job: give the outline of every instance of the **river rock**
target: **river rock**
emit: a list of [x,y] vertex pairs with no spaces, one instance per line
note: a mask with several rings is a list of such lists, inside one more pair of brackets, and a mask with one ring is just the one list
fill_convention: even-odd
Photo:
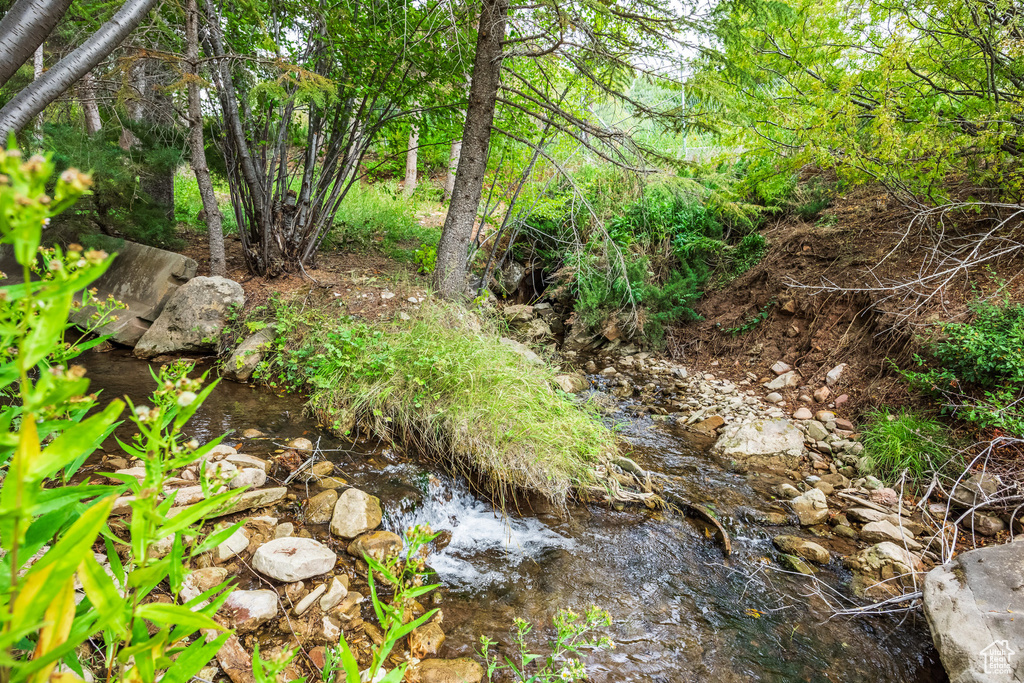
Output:
[[230,379],[243,382],[248,381],[263,358],[266,351],[273,342],[276,334],[274,326],[267,326],[244,339],[234,350],[221,368],[221,375]]
[[320,607],[323,612],[328,612],[336,606],[347,596],[348,592],[346,585],[339,577],[334,577],[331,581],[330,586],[327,591],[320,600]]
[[304,597],[300,601],[294,608],[294,613],[296,616],[300,616],[306,612],[326,591],[326,586],[321,584]]
[[223,516],[255,508],[268,506],[281,500],[286,496],[288,491],[287,487],[276,487],[263,489],[252,489],[244,491],[227,507],[209,516],[212,517]]
[[364,555],[368,555],[382,562],[387,556],[397,554],[403,549],[403,540],[399,535],[386,531],[375,531],[359,536],[347,547],[348,554],[361,559]]
[[308,500],[305,507],[305,521],[310,524],[325,524],[331,521],[335,505],[338,500],[338,494],[336,490],[326,490],[317,494]]
[[801,378],[798,372],[794,371],[789,371],[780,375],[763,386],[770,391],[776,391],[787,388],[799,386]]
[[864,525],[860,532],[861,539],[868,543],[879,543],[887,541],[891,541],[901,546],[905,545],[911,550],[921,550],[921,544],[914,540],[910,532],[897,526],[887,519],[877,521],[873,522]]
[[337,560],[337,555],[321,543],[310,538],[294,537],[287,537],[270,541],[259,547],[253,555],[252,562],[255,569],[264,575],[279,581],[288,583],[298,581],[329,572],[334,566]]
[[820,564],[827,564],[830,559],[830,553],[824,548],[815,542],[792,535],[781,535],[773,538],[773,543],[780,551],[811,560]]
[[170,297],[158,318],[139,340],[135,348],[135,354],[142,358],[152,358],[159,355],[183,352],[206,352],[214,350],[230,310],[244,304],[244,295],[241,285],[229,279],[217,276],[211,277],[194,277],[176,290]]
[[227,569],[223,567],[207,567],[197,569],[188,574],[182,583],[181,596],[185,601],[190,601],[197,597],[204,592],[224,582],[227,578]]
[[307,482],[312,482],[324,477],[333,476],[335,468],[334,463],[327,461],[320,461],[313,464],[308,468],[298,473],[297,477],[300,481]]
[[860,597],[888,596],[902,593],[901,588],[914,585],[914,573],[924,571],[920,557],[893,542],[882,542],[844,559],[844,563],[854,572],[853,590]]
[[437,659],[425,659],[409,668],[406,675],[407,683],[480,683],[484,675],[483,667],[479,663],[467,658],[449,660]]
[[824,493],[818,489],[810,489],[789,502],[798,516],[802,526],[810,526],[822,523],[826,520],[828,513],[827,499]]
[[787,419],[776,419],[774,420],[760,420],[727,426],[711,451],[718,456],[742,462],[748,466],[759,467],[781,467],[785,469],[794,469],[803,450],[803,436],[801,431]]
[[262,470],[269,473],[270,466],[269,462],[251,455],[234,453],[227,455],[224,460],[232,464],[241,470],[253,468]]
[[216,561],[220,562],[224,562],[234,557],[248,549],[250,543],[250,539],[244,528],[240,527],[223,542],[217,546],[214,553]]
[[445,635],[439,625],[434,622],[430,622],[413,630],[409,635],[408,642],[411,656],[420,659],[425,659],[429,657],[436,656],[445,640]]
[[273,590],[236,590],[231,593],[220,609],[220,613],[226,618],[229,627],[240,633],[244,633],[254,630],[267,621],[277,616],[278,612],[278,596]]
[[979,473],[961,480],[955,487],[951,495],[952,500],[961,506],[969,508],[979,504],[994,496],[999,490],[1001,482],[996,475],[989,473]]
[[267,479],[267,475],[265,470],[256,468],[247,468],[239,471],[228,483],[228,487],[232,489],[245,488],[254,489],[264,485]]
[[935,647],[951,681],[955,683],[993,683],[1005,681],[1024,681],[1024,626],[1021,622],[1024,614],[1024,542],[1016,542],[964,552],[948,563],[930,571],[924,579],[923,604]]
[[808,420],[805,424],[806,434],[815,441],[822,441],[830,434],[822,423],[816,420]]
[[373,529],[380,525],[382,518],[382,512],[379,499],[355,488],[350,488],[343,492],[339,497],[335,505],[330,525],[330,530],[334,535],[344,538],[353,538]]
[[286,446],[288,448],[305,454],[312,452],[314,445],[310,440],[304,437],[299,437],[290,441]]
[[554,383],[563,391],[567,393],[578,393],[587,389],[589,384],[586,378],[580,375],[574,374],[560,374],[553,378]]

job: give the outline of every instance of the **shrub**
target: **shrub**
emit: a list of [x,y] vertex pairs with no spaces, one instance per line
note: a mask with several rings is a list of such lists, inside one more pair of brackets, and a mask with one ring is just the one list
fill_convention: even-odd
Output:
[[905,471],[913,479],[918,479],[928,472],[939,471],[952,456],[954,451],[949,442],[948,427],[936,420],[908,410],[893,413],[885,407],[868,413],[867,426],[863,434],[865,453],[871,460],[877,473],[890,482],[896,480]]
[[[7,469],[0,488],[0,610],[5,616],[0,632],[0,677],[7,681],[46,681],[60,664],[75,673],[56,674],[52,680],[78,681],[84,674],[79,654],[81,648],[100,658],[103,681],[189,681],[215,654],[230,634],[193,638],[202,629],[225,630],[211,618],[231,591],[226,582],[187,602],[179,598],[186,572],[183,562],[210,551],[237,529],[237,525],[193,542],[201,534],[194,524],[231,500],[237,492],[214,493],[227,482],[201,476],[207,499],[172,517],[168,514],[174,498],[161,499],[172,471],[208,454],[220,439],[202,446],[181,438],[180,432],[214,386],[201,390],[202,379],[189,379],[181,366],[161,372],[152,406],[134,406],[130,418],[138,432],[124,450],[145,464],[141,482],[131,475],[107,475],[122,485],[60,484],[93,453],[115,426],[125,406],[119,399],[96,411],[83,367],[66,365],[88,344],[64,342],[75,295],[102,275],[112,260],[107,254],[74,247],[46,251],[41,279],[32,279],[45,223],[72,204],[90,184],[89,177],[69,168],[51,185],[52,161],[40,156],[23,161],[15,148],[0,153],[0,241],[11,246],[25,283],[0,287],[0,389],[6,396],[0,415],[5,431],[0,457]],[[107,525],[116,497],[131,493],[131,524]],[[161,585],[172,594],[173,602],[154,601],[152,597]],[[170,552],[162,559],[152,552],[159,543],[170,541]],[[93,547],[105,547],[106,567]]]

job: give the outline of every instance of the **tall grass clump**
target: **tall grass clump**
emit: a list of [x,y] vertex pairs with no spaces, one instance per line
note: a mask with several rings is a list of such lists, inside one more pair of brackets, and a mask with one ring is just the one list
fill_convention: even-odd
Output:
[[334,246],[355,250],[377,249],[389,256],[404,261],[412,261],[416,250],[423,245],[436,246],[440,239],[440,229],[424,227],[417,221],[414,202],[401,194],[395,182],[383,182],[373,185],[356,184],[352,187],[341,204],[335,218],[335,229],[331,236],[331,241]]
[[863,434],[863,440],[866,455],[870,458],[876,472],[884,479],[891,482],[897,479],[906,471],[911,479],[920,479],[926,472],[939,471],[950,459],[954,452],[948,436],[948,427],[936,420],[908,410],[893,412],[885,407],[868,413],[868,425]]
[[474,316],[454,306],[427,304],[417,318],[383,327],[318,315],[299,314],[290,306],[278,303],[272,313],[277,334],[273,353],[257,371],[261,380],[309,390],[309,408],[322,422],[338,433],[348,433],[357,425],[381,438],[397,441],[437,459],[453,469],[481,476],[484,487],[501,500],[515,490],[537,492],[561,506],[578,486],[588,484],[593,467],[615,448],[613,433],[599,421],[598,416],[552,387],[553,370],[529,362],[495,333],[481,328]]

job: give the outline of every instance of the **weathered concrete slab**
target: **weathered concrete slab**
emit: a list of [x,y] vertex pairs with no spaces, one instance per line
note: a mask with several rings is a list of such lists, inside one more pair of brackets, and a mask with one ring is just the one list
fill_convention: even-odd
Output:
[[[108,271],[94,284],[101,299],[110,295],[127,305],[129,309],[117,311],[118,320],[109,323],[100,329],[100,334],[110,334],[112,341],[133,347],[160,314],[171,295],[184,283],[196,276],[197,264],[195,260],[172,252],[127,241],[117,252],[117,256]],[[78,324],[84,323],[94,311],[91,306],[72,314],[72,320]]]

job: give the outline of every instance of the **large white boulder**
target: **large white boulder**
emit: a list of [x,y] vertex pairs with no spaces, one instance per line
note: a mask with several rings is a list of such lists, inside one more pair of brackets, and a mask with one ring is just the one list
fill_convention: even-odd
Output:
[[761,420],[726,426],[712,450],[713,454],[721,458],[754,467],[779,467],[789,469],[794,468],[804,449],[803,435],[800,429],[787,419],[776,419],[772,420]]
[[947,564],[932,569],[925,578],[923,604],[935,646],[952,683],[1004,683],[1024,681],[1024,541],[973,550],[960,555]]
[[337,560],[336,554],[323,544],[313,539],[298,537],[283,537],[268,542],[258,548],[253,555],[252,562],[255,569],[266,576],[285,583],[291,583],[327,573],[333,569]]

